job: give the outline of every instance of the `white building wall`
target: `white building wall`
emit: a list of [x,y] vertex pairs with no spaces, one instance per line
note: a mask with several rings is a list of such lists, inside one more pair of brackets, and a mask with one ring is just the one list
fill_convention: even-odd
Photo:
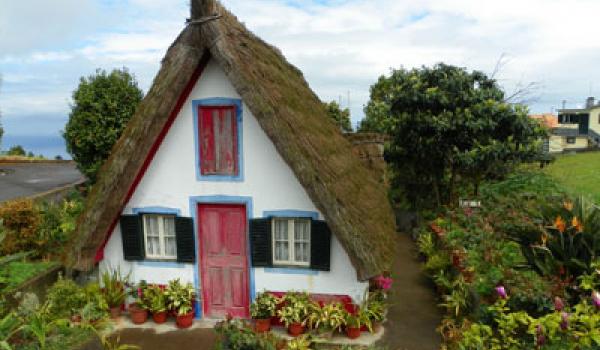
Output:
[[[252,198],[252,217],[263,217],[263,211],[289,210],[318,211],[306,192],[262,129],[249,109],[243,103],[243,164],[244,182],[222,182],[200,181],[196,180],[196,168],[192,100],[220,97],[241,99],[217,64],[211,61],[207,66],[165,138],[139,185],[124,210],[123,214],[131,214],[135,208],[154,207],[178,208],[182,216],[191,216],[190,196],[243,196]],[[337,238],[333,237],[331,257],[331,272],[322,272],[282,269],[253,268],[255,292],[266,290],[278,291],[295,290],[306,290],[313,293],[346,294],[359,301],[368,283],[357,282],[356,272]],[[151,283],[164,283],[176,277],[199,285],[197,265],[189,264],[142,262],[128,262],[123,260],[120,229],[118,224],[105,248],[105,258],[101,265],[101,270],[120,266],[122,273],[130,272],[132,280],[137,281],[144,279]],[[319,219],[324,217],[319,213]]]

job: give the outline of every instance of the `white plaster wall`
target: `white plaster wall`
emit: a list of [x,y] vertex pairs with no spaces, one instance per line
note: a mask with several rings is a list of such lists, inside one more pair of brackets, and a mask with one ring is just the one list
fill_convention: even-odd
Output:
[[[147,171],[125,209],[124,214],[130,214],[133,208],[161,206],[180,209],[183,216],[192,216],[189,200],[190,196],[203,196],[220,195],[253,197],[253,217],[262,217],[264,211],[281,210],[301,210],[319,212],[304,189],[259,125],[247,106],[243,103],[243,182],[219,182],[197,181],[195,169],[195,151],[192,100],[217,97],[236,98],[240,97],[217,64],[211,61],[204,71],[155,156]],[[331,271],[313,275],[266,272],[263,268],[255,268],[255,291],[268,290],[282,291],[289,290],[307,290],[314,293],[347,294],[359,301],[368,284],[357,281],[355,270],[338,240],[334,237],[332,242]],[[105,249],[105,258],[100,268],[121,266],[123,272],[131,272],[131,278],[137,281],[143,279],[155,283],[164,283],[170,279],[178,277],[185,281],[196,282],[195,265],[189,264],[167,267],[148,266],[145,262],[127,262],[123,260],[120,230],[118,224]]]

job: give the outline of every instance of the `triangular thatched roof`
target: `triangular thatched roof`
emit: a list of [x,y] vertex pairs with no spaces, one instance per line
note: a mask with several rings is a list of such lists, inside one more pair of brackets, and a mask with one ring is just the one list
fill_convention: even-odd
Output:
[[169,49],[151,88],[137,110],[102,170],[97,183],[89,196],[85,212],[80,217],[73,264],[76,269],[87,270],[94,266],[96,253],[106,241],[120,214],[136,186],[142,169],[152,160],[157,139],[161,138],[172,122],[170,115],[184,103],[181,99],[202,60],[213,58],[223,70],[318,208],[323,213],[331,228],[348,253],[360,279],[364,280],[390,268],[394,250],[394,219],[384,186],[376,180],[352,153],[350,144],[328,118],[320,100],[309,87],[301,72],[289,63],[276,48],[266,43],[246,29],[236,18],[215,0],[192,0],[192,20]]

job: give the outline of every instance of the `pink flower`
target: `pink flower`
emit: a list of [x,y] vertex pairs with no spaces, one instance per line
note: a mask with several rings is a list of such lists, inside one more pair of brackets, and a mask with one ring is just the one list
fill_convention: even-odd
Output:
[[500,285],[501,286],[497,286],[495,289],[498,295],[501,299],[505,299],[507,298],[507,294],[505,289],[504,286]]
[[600,292],[596,291],[595,290],[592,294],[592,299],[593,303],[596,307],[596,308],[600,309]]
[[382,289],[384,290],[388,290],[391,288],[392,284],[392,278],[386,277],[380,275],[380,276],[375,277],[374,280],[377,286]]
[[569,314],[565,312],[561,312],[561,318],[560,327],[562,330],[566,330],[569,326]]
[[537,345],[539,347],[543,346],[546,342],[546,338],[544,334],[543,335],[543,330],[542,326],[538,324],[536,327]]
[[555,297],[554,300],[554,306],[556,311],[561,311],[563,310],[565,306],[563,300],[559,297]]

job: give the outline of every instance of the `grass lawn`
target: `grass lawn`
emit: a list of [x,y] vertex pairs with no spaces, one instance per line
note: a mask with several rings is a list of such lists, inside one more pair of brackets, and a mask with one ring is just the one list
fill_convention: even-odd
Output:
[[554,163],[545,168],[545,172],[555,178],[558,183],[574,194],[579,195],[586,195],[593,199],[596,203],[600,203],[600,152],[586,152],[588,153],[570,154],[559,155]]
[[7,264],[7,265],[0,267],[0,275],[5,278],[6,285],[4,286],[5,290],[11,290],[29,279],[54,267],[58,264],[54,262],[36,262],[16,261]]

